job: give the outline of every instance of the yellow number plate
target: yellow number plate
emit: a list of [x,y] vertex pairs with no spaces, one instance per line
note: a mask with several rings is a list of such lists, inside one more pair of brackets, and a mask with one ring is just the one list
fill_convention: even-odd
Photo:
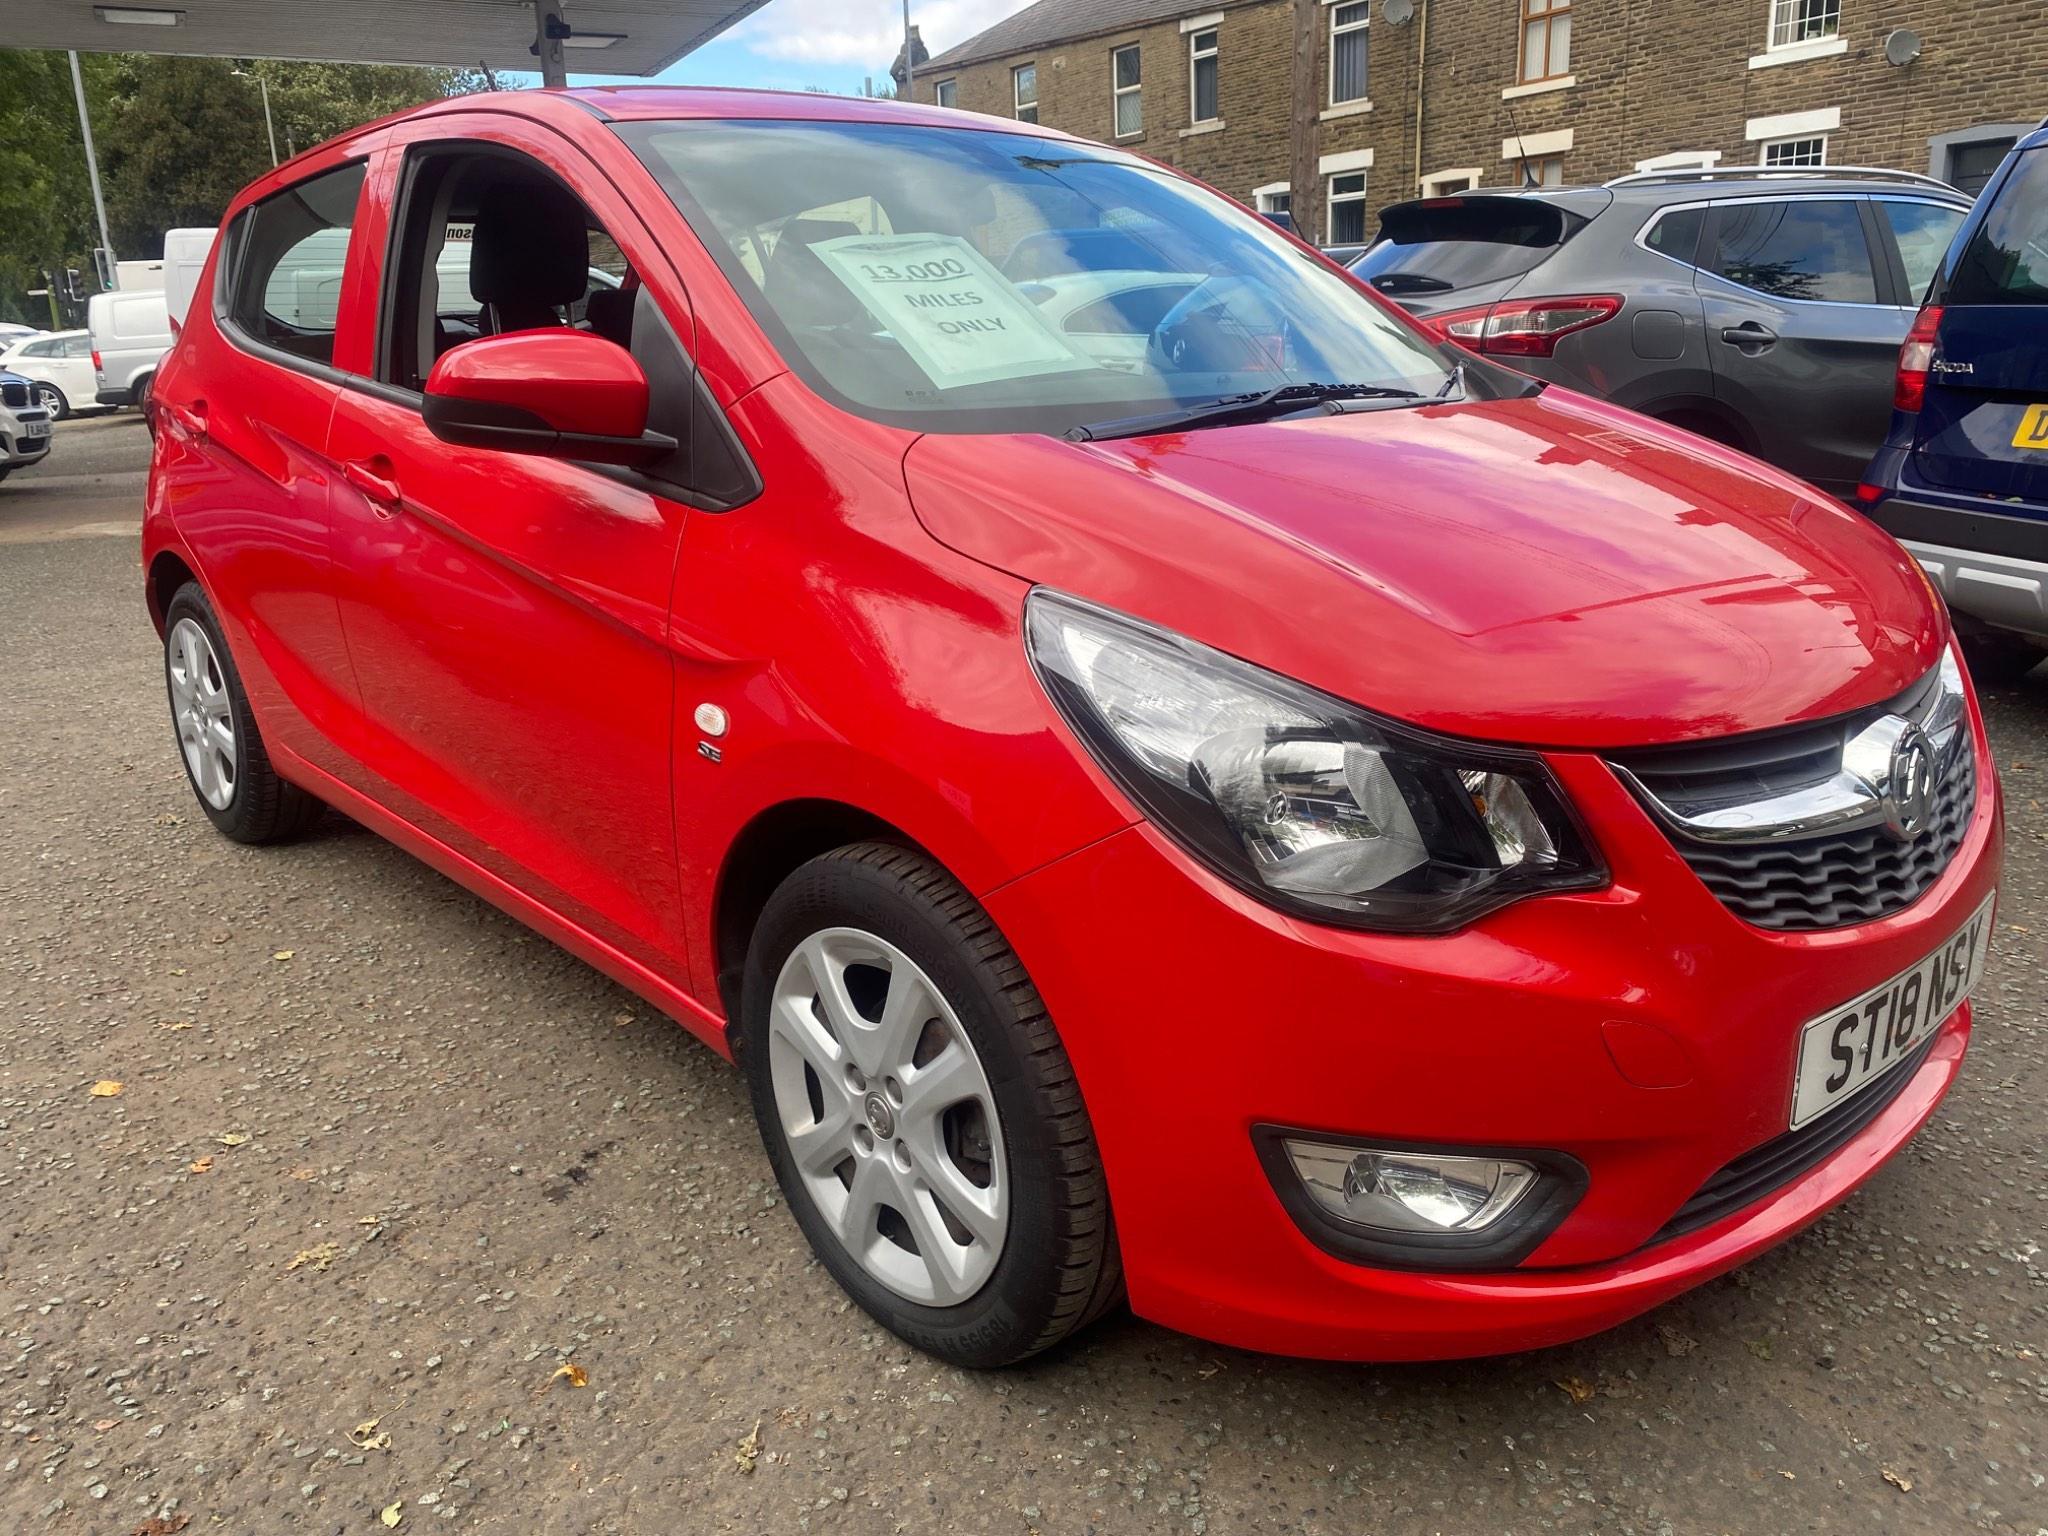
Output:
[[2012,447],[2048,452],[2048,403],[2030,405],[2023,415],[2018,428],[2012,440]]

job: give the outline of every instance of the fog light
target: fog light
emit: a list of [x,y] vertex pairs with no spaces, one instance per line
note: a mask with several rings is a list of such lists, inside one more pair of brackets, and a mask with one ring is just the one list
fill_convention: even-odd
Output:
[[1483,1231],[1505,1217],[1535,1185],[1538,1171],[1527,1163],[1511,1160],[1353,1148],[1291,1139],[1285,1142],[1288,1159],[1312,1197],[1334,1217],[1364,1226],[1411,1233]]
[[1574,1157],[1549,1149],[1446,1147],[1354,1140],[1265,1124],[1253,1128],[1254,1145],[1284,1207],[1307,1236],[1331,1254],[1357,1262],[1396,1268],[1459,1270],[1511,1268],[1533,1253],[1567,1216],[1588,1187],[1587,1169]]

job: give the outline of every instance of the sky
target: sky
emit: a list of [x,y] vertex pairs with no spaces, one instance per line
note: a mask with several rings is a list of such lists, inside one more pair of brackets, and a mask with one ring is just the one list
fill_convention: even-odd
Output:
[[[902,0],[769,0],[766,5],[658,77],[661,82],[787,89],[817,88],[843,94],[860,94],[867,77],[882,83],[901,47],[903,28]],[[967,40],[1004,17],[1024,8],[1031,0],[911,0],[910,18],[932,56]],[[598,83],[607,77],[576,74],[576,50],[568,52],[572,83]]]

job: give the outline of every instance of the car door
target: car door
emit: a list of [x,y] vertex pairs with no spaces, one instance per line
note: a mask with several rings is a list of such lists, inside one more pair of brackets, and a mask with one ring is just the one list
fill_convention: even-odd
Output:
[[[370,150],[359,144],[314,155],[306,175],[238,212],[224,241],[208,315],[194,322],[164,370],[156,403],[155,480],[200,576],[213,597],[266,738],[333,773],[345,773],[360,700],[342,638],[331,580],[329,519],[334,473],[324,449],[340,381],[359,365],[351,339],[369,326],[338,280],[370,262],[359,225]],[[321,294],[304,291],[290,276],[312,253],[333,271],[337,283]]]
[[[604,240],[575,231],[595,257],[614,250],[638,281],[661,279],[661,260],[626,202],[585,157],[517,117],[464,118],[460,142],[433,120],[397,134],[377,179],[395,235],[380,277],[384,316],[375,386],[345,393],[334,415],[328,448],[344,474],[334,530],[338,598],[365,701],[364,759],[389,804],[425,831],[631,959],[679,982],[684,968],[671,808],[672,670],[665,629],[686,507],[635,476],[581,463],[443,443],[423,421],[421,385],[436,355],[480,334],[566,322],[570,296],[519,282],[553,278],[556,237],[571,218],[601,226]],[[636,293],[632,327],[687,337],[688,313]],[[442,260],[448,243],[475,240],[469,263]]]
[[1703,306],[1716,395],[1745,420],[1758,443],[1760,456],[1833,492],[1846,495],[1886,431],[1896,354],[1911,318],[1897,308],[1888,265],[1881,270],[1874,251],[1874,217],[1857,195],[1788,195],[1715,202],[1703,242],[1696,284]]
[[92,404],[96,388],[96,379],[91,360],[90,337],[85,331],[67,333],[61,339],[61,354],[50,361],[56,381],[73,410]]

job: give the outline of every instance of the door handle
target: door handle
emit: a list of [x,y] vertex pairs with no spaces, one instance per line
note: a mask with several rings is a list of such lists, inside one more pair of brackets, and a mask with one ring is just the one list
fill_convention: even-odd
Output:
[[1721,337],[1724,342],[1741,347],[1767,347],[1778,339],[1777,333],[1755,322],[1744,322],[1740,325],[1726,328],[1721,331]]
[[401,493],[388,461],[379,456],[365,461],[350,461],[343,465],[343,477],[377,509],[387,515],[398,510],[402,500]]

